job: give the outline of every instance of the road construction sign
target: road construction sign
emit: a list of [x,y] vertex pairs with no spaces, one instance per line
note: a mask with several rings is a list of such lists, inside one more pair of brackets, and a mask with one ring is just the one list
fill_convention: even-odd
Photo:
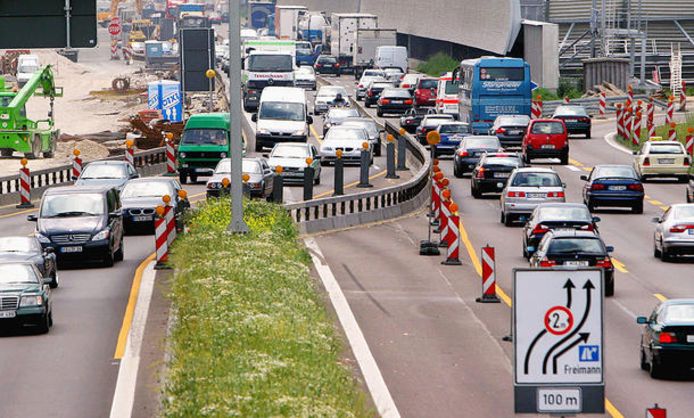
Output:
[[516,412],[576,413],[601,412],[604,408],[603,298],[603,278],[601,269],[578,269],[514,269],[513,337],[514,345],[514,382],[516,390]]

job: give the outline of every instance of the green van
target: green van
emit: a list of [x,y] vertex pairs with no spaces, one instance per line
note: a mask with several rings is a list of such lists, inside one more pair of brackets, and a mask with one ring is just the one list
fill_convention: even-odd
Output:
[[[229,135],[230,122],[228,113],[204,113],[192,115],[186,123],[177,151],[177,169],[179,173],[180,182],[185,185],[189,177],[192,183],[197,182],[198,175],[211,176],[217,164],[222,159],[227,157],[229,152]],[[245,155],[245,141],[243,147]]]

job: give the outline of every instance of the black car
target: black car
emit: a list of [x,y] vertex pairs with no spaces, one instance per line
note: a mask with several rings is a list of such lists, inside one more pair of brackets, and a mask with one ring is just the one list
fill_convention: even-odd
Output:
[[1,328],[20,326],[20,327],[29,326],[36,329],[40,333],[48,333],[53,323],[52,312],[52,299],[48,284],[34,264],[30,263],[1,263],[0,268],[0,324]]
[[512,171],[519,167],[524,167],[525,165],[520,155],[513,153],[497,153],[493,152],[483,154],[472,173],[471,186],[471,193],[474,198],[480,198],[485,193],[500,193],[504,188]]
[[392,83],[385,81],[381,82],[381,81],[376,82],[372,81],[369,85],[366,90],[366,94],[364,99],[364,103],[367,108],[369,108],[377,104],[379,98],[383,90],[387,88],[392,88]]
[[10,237],[0,237],[0,263],[17,262],[28,262],[34,264],[41,273],[43,278],[49,279],[50,288],[56,288],[59,284],[56,256],[52,247],[48,247],[44,249],[36,238],[32,236],[14,236]]
[[546,233],[540,242],[537,250],[531,257],[529,261],[531,267],[594,267],[603,269],[605,284],[605,296],[614,296],[614,267],[609,254],[614,250],[611,246],[605,246],[597,231],[578,231],[572,230],[551,230]]
[[551,119],[558,119],[563,120],[567,128],[569,135],[574,134],[584,134],[586,138],[591,138],[591,134],[592,122],[591,117],[583,106],[569,105],[563,105],[557,107]]
[[166,194],[171,198],[170,203],[173,208],[177,224],[181,224],[181,215],[189,206],[187,199],[180,199],[179,194],[182,188],[178,180],[172,177],[148,177],[129,181],[125,186],[120,194],[122,205],[124,231],[126,235],[138,233],[154,234],[154,219],[156,207],[164,204],[162,199]]
[[122,261],[124,256],[123,239],[123,220],[119,192],[113,187],[93,187],[67,186],[48,189],[43,195],[38,215],[28,215],[27,220],[37,222],[35,235],[43,248],[54,247],[58,261],[94,260],[102,262],[105,267],[112,267],[115,261]]
[[426,115],[432,115],[437,113],[433,108],[420,107],[418,108],[414,108],[408,109],[405,113],[400,119],[400,127],[404,128],[407,132],[411,133],[415,133],[418,127]]
[[545,234],[551,230],[571,230],[594,231],[598,230],[597,224],[601,219],[597,217],[593,217],[587,207],[583,204],[567,203],[545,203],[537,206],[529,218],[524,227],[523,234],[523,256],[527,259],[534,253]]
[[522,145],[522,141],[530,121],[529,115],[499,115],[495,120],[489,131],[489,135],[495,135],[497,137],[504,148],[516,147],[520,148]]
[[588,176],[582,175],[581,179],[586,181],[583,191],[583,201],[592,212],[598,206],[620,207],[630,207],[633,213],[639,214],[643,213],[643,202],[645,194],[643,185],[638,175],[632,166],[628,165],[599,165],[594,167]]
[[641,316],[637,317],[637,324],[644,324],[640,345],[640,363],[641,369],[650,371],[651,378],[661,378],[677,370],[690,373],[694,365],[694,299],[669,299],[657,306],[648,318]]
[[486,153],[502,151],[499,141],[495,136],[466,136],[461,142],[454,154],[454,176],[460,178],[466,173],[473,171],[483,154]]
[[404,114],[413,104],[413,100],[409,90],[397,88],[387,88],[382,91],[377,102],[377,116],[381,117],[386,114]]
[[314,70],[316,74],[331,74],[339,77],[340,71],[340,65],[336,57],[332,56],[325,56],[321,55],[323,56],[319,56],[314,64]]

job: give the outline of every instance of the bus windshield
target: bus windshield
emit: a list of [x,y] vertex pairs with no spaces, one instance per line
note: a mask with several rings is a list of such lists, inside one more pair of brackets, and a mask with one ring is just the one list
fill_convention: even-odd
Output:
[[524,81],[524,68],[497,68],[487,67],[485,68],[480,68],[480,79],[488,81]]

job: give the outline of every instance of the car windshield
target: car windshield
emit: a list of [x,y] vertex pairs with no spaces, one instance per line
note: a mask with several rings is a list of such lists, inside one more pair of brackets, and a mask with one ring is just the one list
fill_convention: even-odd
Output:
[[174,193],[174,189],[170,185],[165,182],[159,181],[149,181],[143,182],[137,181],[139,182],[128,182],[121,193],[122,198],[154,197],[160,197],[166,195],[170,196]]
[[561,122],[538,122],[532,125],[532,134],[560,134],[564,133],[564,128]]
[[600,240],[596,238],[585,237],[562,237],[553,239],[552,239],[547,253],[552,255],[569,254],[588,254],[601,255],[605,254],[605,250]]
[[686,220],[694,220],[694,205],[684,205],[686,206],[681,206],[677,207],[674,211],[675,219]]
[[104,196],[102,194],[92,193],[79,194],[75,193],[74,194],[54,195],[45,196],[41,205],[40,218],[72,217],[87,216],[96,216],[104,214],[105,210]]
[[450,134],[469,133],[470,131],[468,124],[444,124],[440,126],[440,133]]
[[677,145],[663,144],[652,144],[650,148],[650,154],[684,154],[684,151],[682,147]]
[[450,115],[438,115],[434,116],[425,116],[425,123],[432,123],[439,124],[445,121],[448,121],[453,119],[454,118]]
[[411,97],[409,91],[405,89],[385,89],[382,94],[382,97],[389,98],[401,98],[406,99]]
[[541,207],[539,210],[539,218],[543,220],[558,221],[570,221],[574,220],[592,222],[592,217],[587,208],[577,207],[553,206],[548,207]]
[[634,179],[638,178],[636,172],[632,167],[628,166],[616,166],[614,167],[596,167],[594,175],[594,179],[601,178],[625,178]]
[[555,110],[555,115],[570,116],[588,116],[586,109],[580,106],[560,106]]
[[511,186],[516,187],[561,187],[561,181],[558,175],[554,173],[542,172],[518,172],[514,177]]
[[116,165],[106,164],[89,164],[84,170],[79,179],[121,179],[127,177],[125,166],[120,164]]
[[446,80],[445,82],[444,80],[444,93],[447,95],[454,95],[458,93],[459,89],[459,85],[450,80]]
[[271,157],[280,158],[299,158],[304,159],[309,156],[308,149],[302,146],[278,146],[271,152]]
[[473,138],[467,137],[464,144],[465,148],[488,148],[495,149],[500,148],[500,145],[498,139],[494,137],[486,138]]
[[497,121],[497,125],[502,126],[526,126],[530,123],[530,118],[525,115],[510,115],[508,116],[500,116]]
[[[262,172],[261,169],[260,164],[256,161],[244,159],[242,162],[242,172],[250,174],[258,174]],[[215,174],[231,174],[231,159],[227,158],[220,161],[215,169]]]
[[222,146],[227,144],[227,132],[223,129],[185,129],[181,140],[181,144],[188,145],[209,145]]
[[248,58],[248,62],[247,66],[249,71],[264,72],[284,72],[293,71],[293,67],[292,56],[288,54],[276,55],[266,55],[263,54],[259,55],[250,55]]
[[301,75],[314,75],[315,73],[312,67],[304,66],[302,66],[297,69],[296,74]]
[[333,121],[343,119],[350,117],[359,116],[358,110],[354,109],[331,109],[326,116],[329,120]]
[[34,284],[39,283],[39,279],[37,276],[35,271],[31,265],[27,264],[0,264],[0,284]]
[[324,141],[337,140],[365,140],[366,138],[362,129],[346,129],[334,128],[327,131]]
[[365,70],[362,76],[363,77],[384,77],[385,75],[386,74],[382,71],[374,70]]
[[298,48],[296,50],[296,55],[303,56],[310,56],[312,53],[312,49]]
[[374,122],[360,121],[355,121],[345,120],[341,126],[346,127],[353,127],[363,129],[367,131],[370,136],[377,136],[379,132],[379,128]]
[[500,165],[517,167],[520,166],[520,159],[516,157],[492,157],[494,156],[485,158],[484,165]]
[[40,248],[36,242],[35,239],[27,237],[2,237],[0,240],[0,252],[39,252]]
[[434,79],[423,79],[419,81],[418,89],[435,89],[437,88],[438,80]]
[[694,304],[675,304],[667,306],[662,314],[665,322],[672,323],[690,323],[694,322]]
[[262,102],[258,116],[259,119],[276,120],[301,121],[305,121],[305,106],[301,103],[277,102]]

